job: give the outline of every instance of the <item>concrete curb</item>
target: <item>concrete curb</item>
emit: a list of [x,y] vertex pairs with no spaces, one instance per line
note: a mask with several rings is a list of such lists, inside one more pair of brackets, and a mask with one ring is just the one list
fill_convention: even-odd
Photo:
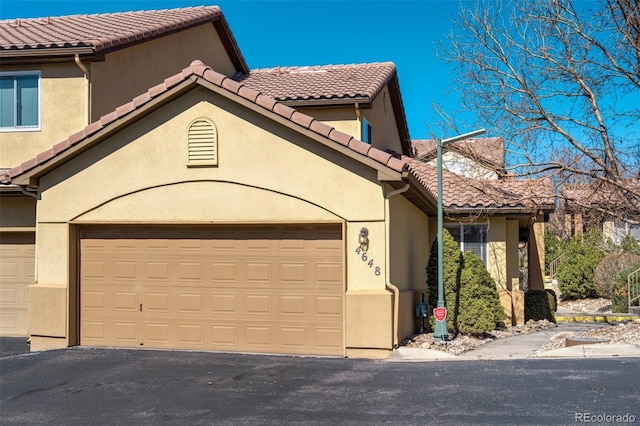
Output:
[[607,315],[609,314],[599,315],[588,314],[582,315],[579,314],[575,315],[560,315],[556,314],[555,317],[556,322],[616,322],[635,321],[640,319],[640,317],[633,315],[615,314]]

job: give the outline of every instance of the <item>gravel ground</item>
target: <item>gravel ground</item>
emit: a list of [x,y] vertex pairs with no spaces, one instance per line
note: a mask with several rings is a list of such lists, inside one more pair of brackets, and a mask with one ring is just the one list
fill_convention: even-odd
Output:
[[[521,334],[533,333],[554,328],[557,324],[544,320],[535,322],[531,320],[525,325],[493,330],[480,336],[476,335],[459,335],[446,343],[434,342],[433,333],[427,333],[416,335],[402,342],[401,346],[435,349],[457,355],[476,348],[489,342]],[[566,339],[579,337],[603,340],[605,344],[627,343],[640,344],[640,319],[636,321],[609,325],[577,335],[560,333],[552,338],[551,342],[542,346],[537,352],[541,352],[565,347]],[[589,313],[593,314],[606,313],[611,313],[611,302],[606,299],[580,299],[582,300],[560,301],[558,308],[558,312]]]
[[441,350],[456,355],[474,349],[489,342],[517,335],[533,333],[557,327],[555,323],[544,320],[537,321],[530,320],[527,324],[520,326],[506,327],[501,329],[497,329],[482,335],[474,335],[460,334],[446,343],[442,342],[434,342],[433,333],[427,333],[416,335],[409,339],[405,339],[401,344],[402,346]]
[[601,340],[603,344],[640,344],[640,321],[637,320],[632,322],[628,322],[611,325],[606,326],[576,335],[564,333],[560,333],[552,338],[550,342],[540,347],[537,353],[565,347],[567,338],[585,338]]

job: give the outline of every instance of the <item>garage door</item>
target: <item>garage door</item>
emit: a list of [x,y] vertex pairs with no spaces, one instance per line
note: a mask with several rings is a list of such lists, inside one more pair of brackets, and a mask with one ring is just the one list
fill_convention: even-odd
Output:
[[35,248],[34,233],[0,233],[0,335],[7,336],[22,336],[27,335],[28,286],[34,282]]
[[191,228],[127,227],[96,227],[82,230],[81,245],[80,335],[82,345],[103,346],[214,350],[265,353],[344,355],[343,329],[344,271],[340,225],[322,226],[260,226]]

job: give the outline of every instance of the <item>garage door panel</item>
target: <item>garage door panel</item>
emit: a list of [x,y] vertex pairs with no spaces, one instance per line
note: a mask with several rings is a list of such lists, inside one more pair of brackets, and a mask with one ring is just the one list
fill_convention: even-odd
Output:
[[87,327],[88,332],[81,331],[82,344],[105,346],[146,347],[330,355],[343,355],[343,258],[340,226],[176,228],[126,228],[97,227],[84,230],[81,245],[81,327]]
[[0,335],[7,336],[23,336],[28,334],[28,286],[34,283],[35,271],[35,237],[33,233],[0,233]]

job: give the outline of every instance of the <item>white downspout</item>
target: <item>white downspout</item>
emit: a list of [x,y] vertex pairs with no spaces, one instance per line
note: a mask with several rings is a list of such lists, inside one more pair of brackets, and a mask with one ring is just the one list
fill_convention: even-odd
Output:
[[400,292],[398,288],[391,283],[390,276],[390,204],[389,200],[392,196],[406,192],[411,185],[407,182],[403,187],[385,194],[385,284],[388,290],[394,293],[393,333],[393,346],[395,349],[398,345],[399,311],[399,302]]
[[82,71],[86,81],[86,87],[87,99],[85,107],[86,107],[85,115],[86,119],[85,126],[88,126],[91,122],[91,92],[90,75],[90,71],[84,63],[80,59],[79,54],[75,54],[75,63]]

